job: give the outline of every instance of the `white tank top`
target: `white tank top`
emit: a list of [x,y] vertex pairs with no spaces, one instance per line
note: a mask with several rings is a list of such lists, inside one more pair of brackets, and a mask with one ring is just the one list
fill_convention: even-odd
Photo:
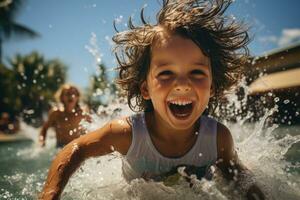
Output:
[[140,178],[146,176],[154,177],[164,173],[167,173],[175,167],[181,165],[188,165],[198,167],[206,167],[215,163],[217,159],[217,141],[216,137],[217,133],[217,121],[211,118],[205,116],[201,116],[200,121],[200,127],[198,132],[196,141],[192,148],[184,155],[178,158],[174,158],[166,157],[159,153],[153,144],[147,129],[144,112],[134,115],[130,117],[132,128],[132,142],[128,151],[123,160],[122,167],[124,178],[129,181],[136,178]]

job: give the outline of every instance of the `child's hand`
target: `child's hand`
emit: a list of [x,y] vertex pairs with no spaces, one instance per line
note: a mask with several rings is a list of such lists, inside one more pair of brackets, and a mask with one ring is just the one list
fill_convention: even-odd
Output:
[[265,196],[258,186],[254,184],[254,185],[251,186],[248,190],[246,194],[247,199],[250,200],[262,200],[266,199]]

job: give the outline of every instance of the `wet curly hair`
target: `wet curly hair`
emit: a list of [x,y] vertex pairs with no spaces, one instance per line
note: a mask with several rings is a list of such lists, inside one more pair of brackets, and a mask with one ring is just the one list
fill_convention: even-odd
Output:
[[114,26],[117,32],[112,38],[115,43],[114,51],[118,64],[119,76],[116,81],[126,93],[129,106],[133,111],[150,111],[154,109],[150,100],[144,100],[141,94],[140,87],[146,79],[149,70],[151,58],[151,48],[154,42],[160,39],[158,26],[173,33],[192,40],[203,52],[210,60],[212,72],[214,96],[210,100],[209,107],[216,107],[217,99],[223,96],[224,92],[237,82],[243,70],[242,69],[249,55],[249,51],[247,45],[250,41],[248,33],[248,26],[243,23],[238,22],[231,16],[225,16],[224,13],[232,2],[228,0],[163,0],[161,8],[156,17],[157,23],[152,25],[145,20],[144,13],[144,9],[141,10],[140,16],[142,25],[138,26],[134,26],[130,16],[128,23],[128,30],[120,32],[116,29],[115,22]]

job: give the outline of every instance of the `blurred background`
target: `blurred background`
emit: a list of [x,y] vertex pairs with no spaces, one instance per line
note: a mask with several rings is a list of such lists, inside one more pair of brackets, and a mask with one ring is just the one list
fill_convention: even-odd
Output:
[[[146,19],[151,22],[155,22],[155,15],[159,8],[161,1],[157,0],[37,0],[0,0],[0,199],[36,199],[43,185],[50,164],[56,152],[54,132],[50,133],[49,144],[42,150],[38,145],[38,135],[49,110],[55,103],[54,94],[63,83],[72,83],[81,90],[82,103],[90,108],[97,128],[115,116],[115,111],[123,111],[122,115],[129,113],[126,103],[114,103],[120,96],[119,88],[114,83],[116,60],[111,52],[113,45],[111,38],[115,33],[113,26],[114,20],[119,30],[127,30],[127,20],[131,15],[135,24],[140,24],[139,15],[141,8],[145,8]],[[277,1],[271,0],[235,0],[227,11],[228,16],[244,22],[250,26],[250,36],[252,40],[249,46],[251,55],[245,68],[246,75],[234,90],[230,91],[215,110],[214,116],[228,126],[233,134],[240,157],[262,182],[270,186],[273,199],[299,199],[300,151],[300,40],[300,1],[296,0]],[[114,183],[116,168],[120,163],[104,157],[101,162],[97,160],[83,167],[66,189],[65,199],[132,199],[131,193],[141,195],[139,199],[159,199],[169,194],[144,182],[140,188],[137,184],[127,185],[128,193],[122,185],[110,190],[104,186]],[[192,195],[186,188],[173,195],[173,199]],[[95,167],[102,169],[103,173],[97,171]],[[103,113],[109,114],[104,118]],[[200,199],[198,195],[193,199]],[[103,196],[110,198],[99,198]]]

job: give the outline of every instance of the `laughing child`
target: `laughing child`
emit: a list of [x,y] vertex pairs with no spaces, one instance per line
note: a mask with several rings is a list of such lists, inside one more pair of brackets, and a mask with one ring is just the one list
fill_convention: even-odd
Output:
[[80,107],[79,103],[79,99],[80,95],[79,91],[76,87],[69,84],[65,84],[60,87],[56,94],[57,100],[63,105],[60,107],[54,107],[49,113],[48,120],[44,123],[39,136],[39,142],[42,147],[45,146],[46,135],[48,128],[53,127],[55,131],[56,137],[56,147],[62,147],[85,133],[85,130],[80,125],[81,120],[89,120],[89,117],[85,111]]
[[115,51],[119,66],[119,77],[118,82],[126,92],[129,106],[133,111],[141,111],[134,115],[111,121],[99,129],[75,140],[66,146],[57,156],[53,162],[40,198],[45,199],[58,199],[70,177],[85,159],[92,157],[101,156],[116,151],[123,155],[123,163],[122,168],[124,177],[129,181],[136,178],[140,178],[163,181],[164,176],[179,166],[193,167],[194,171],[198,178],[208,178],[207,172],[211,165],[216,165],[227,179],[234,181],[239,188],[245,188],[245,196],[249,199],[265,199],[264,195],[260,189],[253,180],[248,169],[241,164],[235,151],[232,137],[230,131],[222,124],[203,114],[206,109],[216,105],[217,101],[224,91],[236,83],[240,70],[248,55],[247,43],[249,42],[247,31],[244,26],[223,15],[230,2],[221,0],[208,1],[188,0],[163,1],[162,7],[157,16],[157,22],[154,26],[146,22],[141,11],[142,26],[134,26],[129,20],[129,30],[117,33],[112,39],[116,44]]

